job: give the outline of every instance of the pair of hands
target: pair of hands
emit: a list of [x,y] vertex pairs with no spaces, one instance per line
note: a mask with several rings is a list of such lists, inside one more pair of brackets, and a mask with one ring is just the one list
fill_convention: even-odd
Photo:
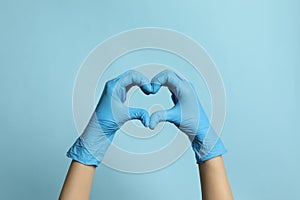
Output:
[[[130,70],[111,80],[106,83],[105,87],[97,106],[86,128],[83,133],[69,150],[67,156],[77,161],[87,165],[93,165],[98,166],[103,158],[105,153],[112,141],[115,134],[125,122],[134,119],[140,120],[144,126],[154,129],[159,122],[166,121],[172,123],[188,136],[191,142],[196,158],[198,164],[214,157],[224,154],[226,150],[218,136],[213,130],[197,96],[195,89],[191,83],[183,79],[174,72],[169,70],[162,71],[158,74],[150,81],[142,74],[134,70]],[[147,110],[139,108],[134,108],[128,107],[124,104],[128,90],[134,86],[139,86],[142,91],[147,95],[156,94],[162,86],[168,87],[172,95],[171,97],[174,105],[171,109],[154,112],[150,117]]]

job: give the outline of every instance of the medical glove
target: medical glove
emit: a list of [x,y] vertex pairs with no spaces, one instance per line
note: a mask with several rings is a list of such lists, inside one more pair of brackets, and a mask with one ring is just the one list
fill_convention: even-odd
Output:
[[162,86],[166,86],[172,94],[171,98],[175,105],[170,109],[155,112],[151,115],[149,128],[154,129],[159,122],[166,121],[172,123],[188,136],[191,142],[192,148],[194,150],[197,163],[202,163],[207,160],[226,153],[226,150],[218,135],[213,129],[202,107],[195,90],[192,84],[178,76],[175,72],[169,70],[165,70],[155,76],[151,81],[153,89],[153,93],[157,93]]
[[89,122],[81,136],[74,143],[67,153],[68,157],[81,163],[87,165],[93,165],[98,166],[101,162],[107,150],[113,139],[115,134],[126,121],[134,119],[140,120],[145,127],[149,127],[150,119],[149,115],[146,110],[138,108],[131,108],[124,105],[126,98],[127,91],[133,86],[138,85],[145,94],[152,94],[152,87],[149,80],[145,76],[138,72],[133,70],[130,70],[111,80],[106,83],[103,92],[94,112]]

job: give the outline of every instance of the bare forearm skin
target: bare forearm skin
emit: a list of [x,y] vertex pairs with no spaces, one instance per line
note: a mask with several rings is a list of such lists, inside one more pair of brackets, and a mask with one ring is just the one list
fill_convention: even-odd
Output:
[[60,195],[59,200],[89,200],[90,198],[90,193],[92,185],[95,170],[95,166],[87,166],[73,160],[71,164],[66,178]]
[[228,179],[226,173],[222,157],[218,155],[218,157],[213,158],[201,164],[199,164],[199,170],[201,183],[202,195],[202,199],[205,200],[233,200],[233,196],[230,187]]

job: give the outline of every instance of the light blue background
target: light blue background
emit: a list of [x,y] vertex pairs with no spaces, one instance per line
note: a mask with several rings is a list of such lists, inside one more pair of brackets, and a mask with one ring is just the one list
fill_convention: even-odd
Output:
[[[147,26],[163,27],[177,30],[190,36],[203,45],[218,66],[226,87],[227,99],[227,116],[222,138],[229,151],[224,158],[229,178],[235,198],[244,200],[263,199],[300,199],[299,189],[300,172],[299,149],[300,139],[299,120],[300,82],[299,78],[300,70],[300,4],[298,0],[264,1],[257,0],[251,1],[169,1],[107,1],[12,1],[0,2],[0,53],[1,57],[0,86],[0,116],[1,134],[0,157],[0,199],[57,199],[70,161],[66,158],[65,153],[77,136],[72,114],[72,92],[77,70],[90,51],[100,42],[112,35],[128,29]],[[197,169],[194,163],[192,151],[187,151],[182,158],[169,167],[157,172],[139,175],[121,173],[102,166],[97,169],[92,192],[92,199],[155,199],[192,200],[200,199],[200,187]]]

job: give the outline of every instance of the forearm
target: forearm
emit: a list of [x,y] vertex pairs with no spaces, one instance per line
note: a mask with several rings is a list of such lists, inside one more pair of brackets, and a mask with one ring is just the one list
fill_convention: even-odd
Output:
[[218,157],[213,158],[201,164],[199,164],[199,171],[201,180],[202,198],[204,200],[233,200],[233,198],[232,194],[226,173],[222,157],[218,155]]
[[87,166],[73,160],[71,164],[65,181],[59,198],[61,200],[88,200],[90,197],[90,192],[94,175],[95,170],[95,166]]

